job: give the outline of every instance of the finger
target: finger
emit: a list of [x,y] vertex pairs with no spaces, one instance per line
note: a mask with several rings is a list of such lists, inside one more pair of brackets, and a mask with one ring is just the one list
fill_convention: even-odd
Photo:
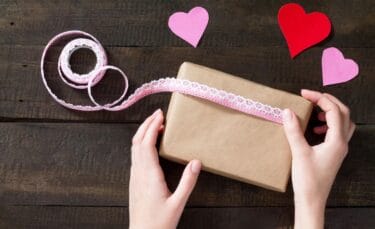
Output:
[[354,132],[356,128],[356,126],[352,121],[350,124],[349,132],[347,138],[348,143],[352,137]]
[[313,131],[315,132],[313,133],[320,134],[318,135],[326,133],[328,128],[328,127],[327,125],[324,125],[320,126],[314,127]]
[[294,154],[301,151],[301,149],[304,149],[309,146],[305,138],[301,128],[297,117],[291,110],[287,109],[286,108],[283,112],[283,121],[284,131],[285,133],[291,149],[293,156],[295,156]]
[[342,114],[344,118],[344,120],[343,120],[345,125],[344,130],[348,132],[349,131],[350,123],[351,123],[350,118],[350,109],[345,105],[338,99],[332,95],[327,93],[324,93],[324,95],[330,99],[332,101],[339,107]]
[[137,131],[132,140],[131,155],[131,163],[132,165],[136,165],[144,161],[144,156],[142,156],[142,152],[145,150],[140,148],[139,146],[142,141],[145,132],[152,121],[153,121],[156,111],[146,119],[140,126]]
[[324,95],[330,99],[332,101],[338,105],[342,113],[349,119],[350,115],[350,111],[349,108],[338,99],[332,95],[328,93],[324,93]]
[[151,146],[155,146],[157,139],[157,135],[158,137],[159,130],[163,122],[163,115],[161,110],[160,109],[156,112],[155,117],[148,127],[143,138],[142,143],[143,144]]
[[343,137],[342,135],[343,125],[342,119],[340,114],[340,110],[338,106],[321,93],[319,92],[307,90],[306,91],[305,89],[301,91],[302,96],[307,99],[319,106],[325,113],[325,116],[328,128],[326,136],[326,140],[329,141],[332,139],[339,139]]
[[191,193],[194,188],[198,178],[201,168],[201,162],[197,160],[193,160],[188,163],[188,164],[185,168],[185,169],[178,185],[175,191],[172,195],[171,197],[171,201],[178,206],[183,208],[185,205]]
[[322,93],[318,92],[319,91],[315,91],[304,89],[301,90],[301,95],[306,99],[310,101],[315,104],[316,104],[319,99],[323,96]]
[[318,115],[318,120],[324,122],[326,122],[325,112],[319,112]]
[[133,144],[139,144],[141,142],[148,127],[154,118],[157,111],[156,111],[151,115],[141,124],[133,138],[132,141]]
[[338,105],[337,105],[327,97],[321,93],[320,92],[303,89],[301,92],[301,95],[306,99],[319,106],[325,113],[325,118],[327,122],[328,118],[327,116],[328,116],[327,112],[332,111],[336,111],[332,113],[338,117],[335,117],[339,120],[341,119],[340,116],[340,111]]
[[163,119],[162,113],[160,109],[156,112],[156,113],[154,118],[149,125],[146,130],[142,141],[140,145],[141,145],[140,153],[140,158],[142,159],[142,163],[145,167],[149,168],[153,168],[160,167],[159,162],[158,154],[157,150],[155,146],[160,127],[162,125]]

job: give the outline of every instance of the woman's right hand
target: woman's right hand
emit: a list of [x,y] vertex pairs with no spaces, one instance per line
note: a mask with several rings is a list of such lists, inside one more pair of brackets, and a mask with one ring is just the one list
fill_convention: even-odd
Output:
[[301,129],[298,119],[294,113],[288,109],[283,111],[283,120],[284,128],[292,153],[292,180],[294,193],[295,209],[295,228],[323,228],[324,224],[324,210],[328,196],[337,173],[348,151],[348,143],[352,136],[356,125],[350,119],[350,113],[348,108],[336,98],[330,94],[307,90],[302,90],[301,95],[308,100],[320,107],[324,111],[318,114],[318,119],[326,122],[326,125],[315,127],[314,132],[318,134],[326,134],[324,142],[314,146],[310,146],[307,142]]

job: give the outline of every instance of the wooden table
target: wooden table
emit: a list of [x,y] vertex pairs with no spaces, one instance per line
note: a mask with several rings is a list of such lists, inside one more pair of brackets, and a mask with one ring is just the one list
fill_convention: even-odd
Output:
[[[348,0],[299,1],[307,11],[322,11],[332,19],[334,31],[326,41],[291,60],[284,40],[277,23],[277,13],[282,4],[289,1],[160,1],[135,0],[131,1],[106,1],[100,0],[84,1],[64,1],[38,0],[22,1],[0,0],[0,228],[122,228],[128,225],[128,190],[131,138],[140,123],[158,107],[167,110],[170,94],[162,94],[148,97],[126,111],[114,113],[108,112],[83,113],[65,109],[53,101],[43,86],[40,76],[39,63],[43,47],[53,35],[69,29],[80,29],[93,34],[100,40],[107,50],[111,64],[118,66],[129,75],[130,92],[145,82],[162,77],[176,75],[179,65],[185,60],[211,67],[280,89],[296,93],[302,88],[331,92],[351,107],[353,120],[357,123],[357,130],[350,144],[350,151],[332,189],[326,213],[326,227],[331,228],[375,228],[375,89],[375,4],[373,0],[352,1]],[[286,193],[278,193],[203,172],[181,220],[180,228],[290,228],[293,223],[293,197],[290,183]],[[202,5],[209,11],[211,19],[206,32],[198,48],[194,49],[172,34],[167,27],[168,15],[177,10],[187,11],[197,5]],[[348,83],[322,88],[321,71],[321,55],[323,49],[331,46],[339,47],[346,56],[358,61],[361,75]],[[62,84],[57,77],[55,62],[62,47],[55,47],[49,56],[47,67],[48,79],[54,90],[65,99],[79,103],[89,103],[85,92],[78,92]],[[97,98],[108,101],[118,96],[121,90],[121,80],[113,74],[94,92]],[[176,186],[183,167],[174,163],[161,160],[167,180],[172,189]],[[81,52],[73,57],[72,64],[77,71],[87,71],[93,60],[88,52]],[[311,134],[307,134],[312,143],[320,140]]]

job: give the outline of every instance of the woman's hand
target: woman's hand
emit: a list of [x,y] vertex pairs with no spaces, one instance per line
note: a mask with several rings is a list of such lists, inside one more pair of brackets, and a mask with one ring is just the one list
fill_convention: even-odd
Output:
[[196,160],[191,161],[186,167],[184,171],[179,184],[174,193],[170,192],[167,186],[162,169],[159,164],[158,153],[155,146],[158,134],[163,128],[163,114],[159,108],[154,114],[147,118],[139,128],[132,141],[131,158],[132,161],[129,190],[129,214],[130,228],[161,228],[165,229],[172,228],[176,228],[177,225],[186,203],[196,183],[201,167],[201,163]]
[[314,146],[310,146],[307,142],[301,129],[296,115],[288,109],[284,110],[283,114],[284,128],[292,153],[292,180],[294,193],[295,207],[295,228],[323,228],[324,224],[324,211],[327,198],[337,173],[348,151],[348,143],[352,136],[356,125],[350,119],[350,114],[349,109],[336,98],[329,94],[306,90],[302,90],[301,95],[308,100],[320,107],[324,111],[318,114],[318,119],[326,122],[326,125],[315,127],[314,132],[318,134],[326,134],[324,142]]

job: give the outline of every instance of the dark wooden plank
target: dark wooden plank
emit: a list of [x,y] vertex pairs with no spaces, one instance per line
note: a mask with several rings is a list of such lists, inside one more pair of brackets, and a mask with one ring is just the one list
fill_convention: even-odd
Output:
[[[118,66],[128,74],[130,83],[129,93],[133,92],[135,88],[150,80],[168,76],[175,76],[181,63],[185,61],[190,61],[240,76],[244,78],[280,89],[296,93],[302,88],[309,88],[329,92],[337,96],[352,109],[353,119],[358,123],[375,123],[375,95],[372,91],[375,81],[373,74],[375,70],[373,48],[346,48],[342,51],[348,56],[357,60],[360,66],[360,76],[352,81],[344,84],[328,87],[322,87],[321,72],[321,53],[323,48],[314,49],[293,61],[289,59],[287,51],[282,48],[264,48],[260,47],[248,48],[202,48],[198,49],[180,48],[116,48],[108,48],[111,64]],[[42,46],[1,46],[0,59],[0,109],[0,119],[7,120],[19,119],[50,120],[77,120],[87,122],[139,122],[154,110],[160,107],[166,110],[168,105],[170,94],[153,95],[146,98],[126,111],[114,113],[108,112],[97,112],[91,113],[73,112],[62,107],[54,102],[43,86],[40,76],[39,64]],[[85,91],[78,91],[70,88],[61,82],[56,73],[56,62],[61,49],[57,48],[51,51],[48,61],[47,71],[50,84],[57,94],[71,102],[89,104],[88,98]],[[119,95],[123,85],[121,80],[117,75],[111,74],[116,77],[107,77],[102,85],[94,93],[99,100],[111,101]],[[84,54],[74,59],[75,67],[84,70],[88,60]]]
[[[128,206],[128,183],[130,160],[129,150],[131,138],[137,127],[137,124],[89,124],[67,123],[56,124],[52,123],[0,123],[0,182],[1,186],[0,203],[9,204],[45,205]],[[328,206],[375,206],[375,158],[373,153],[375,149],[374,139],[375,135],[375,125],[359,126],[352,140],[349,154],[339,174],[328,202]],[[290,184],[287,193],[278,193],[204,172],[201,176],[189,202],[189,206],[291,206],[293,202]],[[173,191],[178,181],[184,166],[163,160],[162,165],[165,172],[167,181]]]
[[[55,206],[8,206],[0,208],[0,228],[91,228],[126,228],[128,225],[128,208],[124,207],[77,207]],[[292,228],[293,224],[293,209],[285,207],[263,207],[253,208],[186,208],[183,214],[178,228],[212,228],[223,229],[231,228],[235,229],[240,228]],[[352,228],[358,229],[373,228],[375,225],[375,208],[328,208],[326,211],[326,228]]]
[[54,206],[2,206],[0,209],[0,228],[8,228],[16,229],[21,228],[93,228],[127,228],[128,224],[128,207],[76,207]]
[[[258,208],[190,208],[186,209],[180,223],[180,228],[264,228],[293,228],[294,213],[292,208],[265,208],[262,207]],[[326,211],[325,228],[351,228],[355,229],[362,228],[373,228],[375,225],[375,208],[328,208]]]
[[[176,11],[187,11],[198,4],[204,6],[210,13],[210,20],[207,30],[201,43],[200,47],[245,46],[286,46],[277,23],[277,12],[282,5],[290,1],[227,1],[176,1],[148,0],[126,1],[119,0],[113,1],[70,1],[30,0],[13,1],[7,0],[0,3],[1,26],[0,35],[0,44],[31,44],[38,45],[45,44],[50,37],[60,32],[70,29],[82,29],[97,35],[105,45],[120,46],[187,46],[187,44],[172,34],[167,27],[167,22],[169,15]],[[375,3],[371,0],[352,1],[348,0],[320,0],[318,1],[294,1],[301,3],[308,12],[315,11],[321,11],[325,13],[331,18],[335,31],[329,40],[330,45],[342,47],[375,47],[375,18],[373,14],[375,10]]]
[[[373,74],[374,70],[375,24],[375,5],[372,0],[350,1],[298,1],[309,11],[317,10],[327,13],[333,23],[334,31],[326,41],[299,56],[296,60],[290,60],[286,45],[277,24],[277,12],[280,6],[289,1],[180,1],[176,2],[156,0],[120,1],[85,0],[81,1],[20,1],[2,0],[0,6],[0,121],[65,122],[71,123],[0,123],[0,228],[121,228],[128,225],[128,210],[129,144],[139,122],[159,106],[166,111],[169,99],[169,94],[151,96],[126,111],[115,113],[105,112],[85,113],[69,111],[54,103],[42,85],[39,74],[39,60],[43,46],[53,35],[68,29],[81,29],[96,35],[107,48],[111,64],[121,67],[130,77],[130,92],[143,83],[164,76],[174,76],[180,64],[187,60],[228,72],[274,87],[296,93],[301,88],[310,88],[329,92],[339,97],[351,108],[354,120],[359,126],[350,147],[350,153],[339,173],[328,202],[329,206],[346,208],[328,208],[326,228],[375,228],[374,216],[375,170],[374,144],[375,130],[375,96],[371,90],[375,84]],[[291,185],[285,194],[277,193],[203,172],[181,221],[180,228],[246,228],[250,225],[256,228],[291,228],[293,216]],[[177,10],[187,10],[196,5],[201,5],[209,10],[211,21],[198,49],[193,49],[170,32],[166,25],[169,14]],[[360,68],[360,77],[346,84],[323,88],[321,84],[320,59],[323,48],[332,46],[340,47],[345,55],[358,61]],[[77,92],[61,85],[56,79],[54,63],[60,50],[56,47],[48,58],[48,71],[51,85],[63,98],[80,103],[88,101],[84,93]],[[101,101],[116,97],[121,88],[118,79],[109,78],[95,93]],[[173,190],[184,167],[161,159],[168,183]],[[75,58],[74,68],[87,70],[87,54]],[[93,122],[135,123],[131,124],[88,124]],[[314,142],[318,138],[307,135]]]

